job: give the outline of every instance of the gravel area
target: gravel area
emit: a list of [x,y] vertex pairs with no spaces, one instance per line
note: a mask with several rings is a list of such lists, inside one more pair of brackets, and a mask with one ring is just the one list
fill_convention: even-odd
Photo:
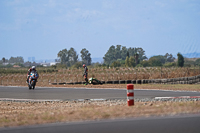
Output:
[[29,125],[59,122],[81,121],[92,120],[107,119],[122,118],[135,117],[161,116],[166,115],[170,115],[194,113],[200,113],[200,98],[184,98],[179,99],[135,99],[135,106],[127,106],[127,102],[126,99],[120,99],[98,100],[80,100],[58,101],[14,101],[10,100],[6,101],[0,101],[0,127],[7,127],[14,126]]
[[[83,103],[101,103],[99,102],[104,103],[111,103],[109,102],[118,103],[126,103],[127,101],[127,99],[77,99],[61,100],[33,100],[35,99],[31,100],[27,99],[28,100],[24,99],[20,100],[21,99],[0,99],[0,103],[1,101],[4,102],[17,102],[34,103],[44,103],[49,102],[51,103],[56,102],[60,103],[61,101],[61,103],[66,102]],[[200,98],[162,98],[158,99],[154,98],[135,98],[134,101],[137,102],[152,102],[161,101],[161,102],[163,101],[178,102],[196,101],[200,101]]]

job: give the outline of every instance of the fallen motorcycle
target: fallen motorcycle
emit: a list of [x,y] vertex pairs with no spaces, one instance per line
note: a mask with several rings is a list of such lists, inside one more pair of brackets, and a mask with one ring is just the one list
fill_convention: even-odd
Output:
[[36,84],[38,77],[38,76],[37,72],[31,72],[30,75],[28,85],[29,89],[35,89]]
[[102,85],[101,81],[100,81],[95,78],[91,77],[90,79],[89,77],[89,84],[97,85],[98,84]]

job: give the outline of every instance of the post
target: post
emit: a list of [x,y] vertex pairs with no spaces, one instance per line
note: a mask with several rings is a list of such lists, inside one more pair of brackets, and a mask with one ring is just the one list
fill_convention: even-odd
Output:
[[162,80],[162,67],[161,65],[160,76]]
[[134,104],[134,85],[132,84],[127,84],[127,102],[128,106],[133,106]]

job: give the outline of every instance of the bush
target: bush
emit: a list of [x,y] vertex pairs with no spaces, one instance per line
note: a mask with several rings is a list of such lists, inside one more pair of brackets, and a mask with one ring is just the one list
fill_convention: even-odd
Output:
[[176,63],[174,62],[170,62],[166,63],[162,66],[167,67],[172,67],[176,66]]
[[154,57],[151,57],[149,60],[150,65],[153,66],[162,66],[162,62],[158,59]]
[[67,68],[67,66],[68,65],[59,63],[55,65],[57,66],[55,67],[60,68]]
[[132,55],[130,58],[127,56],[125,62],[125,66],[128,67],[135,67],[136,66],[135,59]]
[[80,66],[81,69],[82,65],[82,62],[77,62],[70,68],[77,68],[77,70]]
[[102,65],[98,62],[94,63],[92,63],[92,66],[95,67],[101,67]]
[[111,65],[110,67],[120,67],[121,65],[122,64],[118,61],[114,61]]
[[150,64],[149,61],[143,60],[145,61],[141,61],[140,63],[143,67],[147,67],[151,65]]
[[144,67],[140,64],[139,64],[135,67]]
[[200,66],[200,58],[196,60],[195,63],[196,65]]

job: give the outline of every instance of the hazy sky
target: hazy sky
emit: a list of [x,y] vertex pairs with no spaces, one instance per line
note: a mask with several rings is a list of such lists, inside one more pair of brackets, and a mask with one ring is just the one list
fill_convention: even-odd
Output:
[[163,55],[167,52],[176,55],[179,51],[183,54],[187,53],[200,52],[200,0],[0,0],[0,59],[4,58],[9,59],[12,55],[13,57],[22,56],[26,60],[30,57],[34,56],[36,60],[43,59],[53,59],[57,58],[57,53],[63,49],[73,47],[80,56],[81,49],[86,48],[90,52],[92,57],[103,57],[111,45],[120,45],[128,47],[142,47],[148,57],[154,55]]

